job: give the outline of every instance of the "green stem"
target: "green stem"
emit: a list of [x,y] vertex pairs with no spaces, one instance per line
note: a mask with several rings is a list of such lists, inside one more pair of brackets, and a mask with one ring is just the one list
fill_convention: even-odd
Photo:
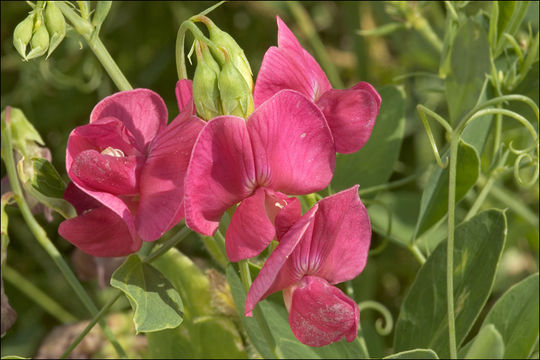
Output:
[[413,245],[409,245],[408,247],[411,252],[419,262],[422,266],[426,261],[426,259],[425,257],[416,244],[411,244]]
[[492,175],[488,178],[488,179],[483,185],[483,187],[480,193],[476,198],[473,204],[466,215],[463,221],[467,221],[477,214],[478,211],[485,200],[487,196],[490,192],[492,187],[496,180],[496,176]]
[[199,28],[190,20],[185,20],[180,26],[177,33],[175,52],[175,56],[177,63],[177,71],[179,79],[186,79],[188,78],[185,61],[184,51],[185,35],[188,29],[196,39],[203,42],[212,47],[217,48],[217,46],[205,36]]
[[454,304],[453,267],[454,269],[453,258],[454,251],[455,219],[455,205],[456,181],[457,161],[459,138],[456,134],[452,134],[452,138],[450,144],[449,186],[448,193],[448,228],[447,251],[447,266],[446,270],[447,290],[446,294],[447,300],[448,329],[449,333],[449,348],[450,358],[455,359],[457,358],[457,353],[455,327]]
[[[53,260],[79,298],[91,315],[97,314],[97,309],[93,302],[85,290],[45,232],[33,216],[25,200],[19,183],[13,158],[13,149],[11,141],[11,130],[7,114],[6,115],[6,121],[2,123],[2,154],[7,173],[12,191],[15,195],[15,199],[22,215],[26,223],[36,239]],[[124,358],[127,356],[113,334],[104,321],[101,321],[100,324],[106,336],[113,345],[120,356]]]
[[70,313],[63,308],[55,301],[20,274],[15,270],[6,265],[2,271],[2,277],[6,280],[50,314],[62,323],[70,323],[78,320]]
[[128,81],[111,56],[98,36],[93,36],[96,29],[90,22],[80,17],[69,5],[64,2],[56,2],[56,4],[66,18],[71,22],[75,29],[86,41],[113,81],[120,91],[124,91],[133,89],[131,85]]
[[301,29],[309,40],[323,68],[327,74],[330,81],[334,87],[343,88],[344,85],[339,75],[339,73],[336,67],[329,57],[324,45],[318,35],[314,25],[308,13],[302,5],[296,1],[286,2]]
[[[529,209],[523,202],[518,200],[514,194],[510,194],[504,189],[496,184],[494,184],[491,190],[490,195],[507,206],[526,221],[537,228],[539,224],[538,215]],[[482,175],[479,179],[479,183],[485,183],[486,179]]]
[[62,359],[66,359],[71,353],[75,348],[93,328],[97,322],[99,322],[106,313],[121,296],[123,294],[118,290],[115,296],[109,300],[105,306],[97,313],[81,333],[77,337],[60,357]]
[[[98,313],[93,318],[87,326],[71,344],[61,357],[63,359],[68,357],[75,348],[92,329],[95,325],[107,312],[120,297],[121,297],[122,293],[120,290],[116,290],[116,293]],[[164,244],[156,250],[144,258],[143,262],[149,263],[160,257],[170,249],[187,237],[191,231],[188,227],[184,227]]]
[[360,322],[358,324],[358,334],[356,339],[357,339],[363,352],[364,352],[364,358],[369,359],[370,357],[369,353],[365,339],[363,335],[363,331]]
[[213,237],[203,236],[203,242],[207,250],[214,260],[225,270],[229,262],[226,253],[225,244],[225,240],[219,229],[218,229]]
[[[254,316],[266,340],[268,345],[272,352],[275,358],[280,358],[277,350],[275,341],[270,329],[259,306],[256,306],[253,310]],[[252,283],[251,278],[248,261],[246,260],[241,260],[238,264],[240,272],[242,282],[247,293]]]
[[[501,141],[502,129],[502,114],[498,113],[495,118],[495,124],[493,150],[493,157],[495,157],[499,149]],[[501,104],[497,104],[497,108],[501,109],[502,108]]]
[[359,189],[358,194],[362,196],[384,190],[388,190],[399,187],[408,183],[418,178],[423,174],[417,173],[395,181],[380,185],[370,187],[363,189]]

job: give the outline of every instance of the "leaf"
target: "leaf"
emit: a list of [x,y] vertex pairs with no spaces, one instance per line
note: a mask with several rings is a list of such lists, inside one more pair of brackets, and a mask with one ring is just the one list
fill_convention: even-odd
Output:
[[485,79],[485,74],[490,72],[490,56],[487,35],[481,26],[470,19],[460,26],[454,42],[455,46],[452,49],[450,61],[450,73],[446,80],[446,88],[447,102],[450,115],[450,124],[456,124],[466,112],[473,108],[477,101]]
[[65,190],[65,184],[59,174],[50,161],[42,158],[32,158],[31,161],[33,169],[33,176],[31,180],[32,186],[39,192],[45,196],[57,198],[62,198]]
[[[506,218],[503,212],[498,210],[487,210],[456,227],[455,232],[454,257],[454,294],[456,341],[458,346],[462,343],[490,294],[497,266],[504,247],[506,232]],[[403,302],[396,326],[394,344],[395,352],[418,348],[431,348],[442,358],[449,357],[446,290],[446,251],[447,245],[444,241],[438,246],[419,271]]]
[[217,313],[211,304],[211,285],[208,278],[201,271],[189,258],[176,249],[172,249],[153,262],[154,266],[170,279],[173,285],[181,295],[184,300],[185,317],[182,326],[175,329],[156,332],[145,334],[148,340],[149,358],[172,358],[176,357],[185,358],[246,358],[247,355],[243,347],[241,337],[232,320]]
[[171,328],[175,328],[181,324],[184,316],[183,309],[183,303],[178,293],[171,284],[159,271],[149,264],[142,262],[137,255],[131,254],[126,260],[113,274],[111,281],[112,286],[122,291],[127,297],[134,311],[134,322],[137,333],[142,332],[151,332]]
[[490,311],[484,321],[486,325],[493,324],[499,331],[504,341],[505,347],[504,358],[525,358],[529,357],[534,348],[539,335],[539,274],[536,273],[519,282],[502,295]]
[[498,38],[499,42],[503,36],[504,31],[510,35],[514,35],[519,28],[525,17],[526,16],[529,3],[528,1],[503,1],[498,3],[499,9],[499,13],[497,25],[498,31],[497,30]]
[[481,358],[490,359],[502,359],[504,354],[504,345],[502,336],[492,324],[483,327],[475,338],[465,355],[464,359],[477,359]]
[[[436,167],[430,176],[422,196],[420,210],[414,238],[416,238],[425,231],[435,224],[445,216],[447,212],[448,204],[449,168],[441,169],[440,167]],[[456,204],[461,200],[476,182],[480,171],[480,160],[475,148],[460,140],[458,151],[458,155],[456,175]]]
[[335,192],[348,188],[359,183],[361,189],[385,183],[393,172],[393,167],[399,156],[402,140],[404,135],[405,123],[404,112],[405,108],[404,93],[394,86],[386,86],[379,91],[382,98],[380,113],[377,118],[370,138],[364,147],[354,154],[339,154],[334,175],[331,186]]
[[437,355],[433,350],[429,349],[413,349],[415,350],[410,350],[397,353],[396,353],[383,358],[385,359],[440,359]]
[[[310,347],[299,342],[290,329],[288,321],[288,313],[283,305],[279,305],[267,299],[262,301],[258,304],[278,346],[278,350],[285,358],[310,357],[349,359],[359,358],[363,352],[358,340],[358,338],[349,344],[344,338],[340,341],[326,346],[315,348]],[[246,296],[242,283],[233,266],[229,265],[227,269],[227,277],[235,303],[247,333],[251,342],[264,358],[276,358],[269,346],[255,318],[256,317],[244,317],[245,298]]]

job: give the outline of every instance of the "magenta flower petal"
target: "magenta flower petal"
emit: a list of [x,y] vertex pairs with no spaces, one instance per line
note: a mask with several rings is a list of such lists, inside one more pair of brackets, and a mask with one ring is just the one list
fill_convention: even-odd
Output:
[[145,241],[152,241],[159,238],[180,220],[176,216],[184,198],[184,179],[189,162],[193,145],[200,131],[204,126],[204,122],[199,118],[192,116],[188,112],[178,116],[164,131],[157,135],[150,147],[150,151],[140,177],[140,200],[135,222],[139,236]]
[[332,178],[335,165],[335,149],[332,137],[321,112],[311,101],[296,91],[285,90],[278,93],[262,105],[249,117],[247,125],[254,153],[257,180],[257,184],[288,194],[306,194],[320,190],[326,187]]
[[255,188],[255,176],[253,154],[245,120],[241,118],[232,116],[220,116],[209,121],[200,133],[197,141],[194,146],[185,181],[185,203],[186,223],[191,229],[208,236],[212,235],[218,227],[219,221],[224,211],[241,200],[251,195]]
[[256,107],[281,90],[288,89],[299,91],[313,101],[317,100],[323,93],[331,88],[329,81],[319,65],[311,55],[303,49],[294,35],[281,19],[277,16],[278,30],[278,47],[272,47],[265,53],[257,79],[254,91],[254,102]]
[[59,226],[58,231],[61,236],[83,251],[91,255],[101,257],[109,257],[124,256],[137,251],[141,245],[141,241],[137,236],[133,236],[128,227],[121,217],[107,207],[102,206],[88,211],[74,218],[63,221]]
[[359,320],[359,311],[356,303],[336,287],[332,286],[325,280],[316,276],[305,276],[301,281],[292,291],[292,299],[289,314],[289,323],[292,331],[299,341],[307,345],[317,347],[326,345],[338,341],[344,337],[350,342],[356,339]]
[[303,237],[309,237],[313,229],[313,225],[312,221],[317,210],[317,205],[315,205],[295,223],[283,237],[279,244],[269,257],[253,282],[249,290],[246,298],[245,315],[250,317],[252,311],[257,303],[272,293],[286,288],[300,280],[303,274],[297,275],[290,267],[284,266],[289,257]]
[[342,153],[352,153],[358,151],[368,140],[371,134],[380,106],[380,96],[372,86],[364,82],[364,88],[359,88],[343,90],[332,89],[325,92],[317,102],[317,104],[323,112],[330,128],[336,144],[336,151]]
[[296,198],[288,198],[285,205],[281,211],[277,214],[274,221],[277,240],[279,241],[301,217],[301,205],[300,201]]
[[86,210],[97,208],[103,206],[99,201],[94,198],[90,196],[80,189],[70,180],[64,192],[64,199],[72,204],[75,208],[78,214],[82,214]]
[[228,258],[232,262],[236,262],[242,259],[249,258],[258,255],[261,251],[265,249],[275,236],[275,231],[274,226],[268,216],[265,205],[266,201],[265,189],[259,187],[255,193],[241,202],[235,211],[226,233],[226,250]]
[[177,83],[175,88],[175,92],[179,109],[180,114],[187,113],[192,115],[196,115],[196,109],[193,100],[192,81],[187,79],[180,79]]
[[166,127],[168,115],[166,106],[161,97],[156,93],[147,89],[136,89],[134,90],[118,92],[103,99],[94,107],[90,117],[90,123],[94,123],[99,120],[106,117],[113,117],[121,121],[134,138],[137,149],[143,153],[146,153],[147,146],[158,133]]
[[95,150],[85,150],[76,156],[68,172],[71,179],[77,184],[94,190],[106,192],[116,195],[133,195],[138,193],[138,178],[142,165],[142,158],[133,156],[121,157],[117,157],[109,155],[103,155]]
[[68,170],[72,167],[73,160],[78,154],[86,150],[92,149],[101,152],[109,147],[120,150],[126,155],[142,155],[139,151],[132,146],[126,134],[124,125],[118,120],[114,118],[103,118],[97,123],[80,126],[74,129],[69,136],[66,154],[66,167]]
[[300,265],[306,258],[310,258],[310,266],[318,268],[316,275],[324,278],[332,284],[336,284],[356,277],[365,268],[371,239],[371,228],[368,214],[358,195],[358,185],[325,198],[318,202],[319,208],[316,214],[314,231],[309,246],[303,248],[303,253],[296,254],[297,249],[293,255],[295,261]]

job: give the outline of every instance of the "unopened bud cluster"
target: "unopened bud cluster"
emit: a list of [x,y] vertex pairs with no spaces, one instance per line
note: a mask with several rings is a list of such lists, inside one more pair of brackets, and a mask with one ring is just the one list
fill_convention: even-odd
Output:
[[219,115],[232,115],[247,118],[254,108],[252,91],[253,87],[252,74],[249,63],[242,49],[230,35],[220,29],[208,18],[204,16],[196,16],[191,20],[203,22],[209,30],[210,45],[196,39],[195,44],[195,50],[197,58],[197,65],[193,80],[193,86],[194,102],[200,116],[206,120],[210,119]]
[[[51,1],[43,2],[44,7],[36,6],[36,8],[30,12],[28,16],[16,26],[13,36],[13,43],[15,48],[25,61],[42,56],[47,53],[47,58],[51,54],[62,41],[66,34],[66,23],[62,13],[55,3]],[[27,53],[27,45],[30,45],[30,49]]]

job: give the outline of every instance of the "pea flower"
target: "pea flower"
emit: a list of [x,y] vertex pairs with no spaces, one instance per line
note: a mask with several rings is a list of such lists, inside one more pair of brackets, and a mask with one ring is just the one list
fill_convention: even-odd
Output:
[[274,219],[283,207],[292,202],[300,212],[299,203],[284,194],[308,194],[325,188],[332,178],[336,158],[333,140],[322,113],[310,100],[296,91],[285,90],[276,94],[258,107],[247,120],[234,116],[220,116],[210,120],[201,132],[194,146],[185,181],[185,204],[186,224],[192,229],[202,234],[210,236],[217,230],[221,216],[229,208],[239,202],[226,233],[226,249],[228,257],[233,262],[257,255],[271,242],[275,235]]
[[254,91],[254,105],[258,106],[277,92],[283,89],[290,89],[298,91],[312,100],[323,112],[334,139],[337,152],[342,153],[353,153],[360,149],[369,139],[380,107],[381,99],[374,87],[366,82],[361,82],[348,89],[333,89],[327,77],[315,59],[303,48],[290,30],[281,19],[277,16],[278,32],[278,47],[273,46],[268,49],[264,56],[257,79]]
[[91,112],[89,124],[75,128],[69,136],[66,155],[66,166],[68,174],[72,181],[63,196],[75,206],[78,216],[62,222],[59,228],[59,234],[85,252],[95,256],[106,257],[127,255],[138,250],[143,242],[156,240],[183,217],[184,178],[193,145],[205,122],[194,116],[191,81],[181,79],[176,85],[176,92],[180,114],[167,126],[167,108],[159,95],[149,89],[138,89],[116,93],[100,101]]
[[355,278],[365,267],[371,238],[371,229],[368,214],[358,195],[358,184],[356,186],[320,200],[309,211],[294,222],[283,223],[276,220],[279,243],[268,259],[250,288],[246,300],[245,315],[250,316],[257,303],[272,293],[283,290],[284,301],[289,312],[289,323],[292,331],[299,341],[310,346],[323,346],[338,341],[344,336],[349,342],[356,338],[359,319],[359,311],[356,303],[333,285]]

